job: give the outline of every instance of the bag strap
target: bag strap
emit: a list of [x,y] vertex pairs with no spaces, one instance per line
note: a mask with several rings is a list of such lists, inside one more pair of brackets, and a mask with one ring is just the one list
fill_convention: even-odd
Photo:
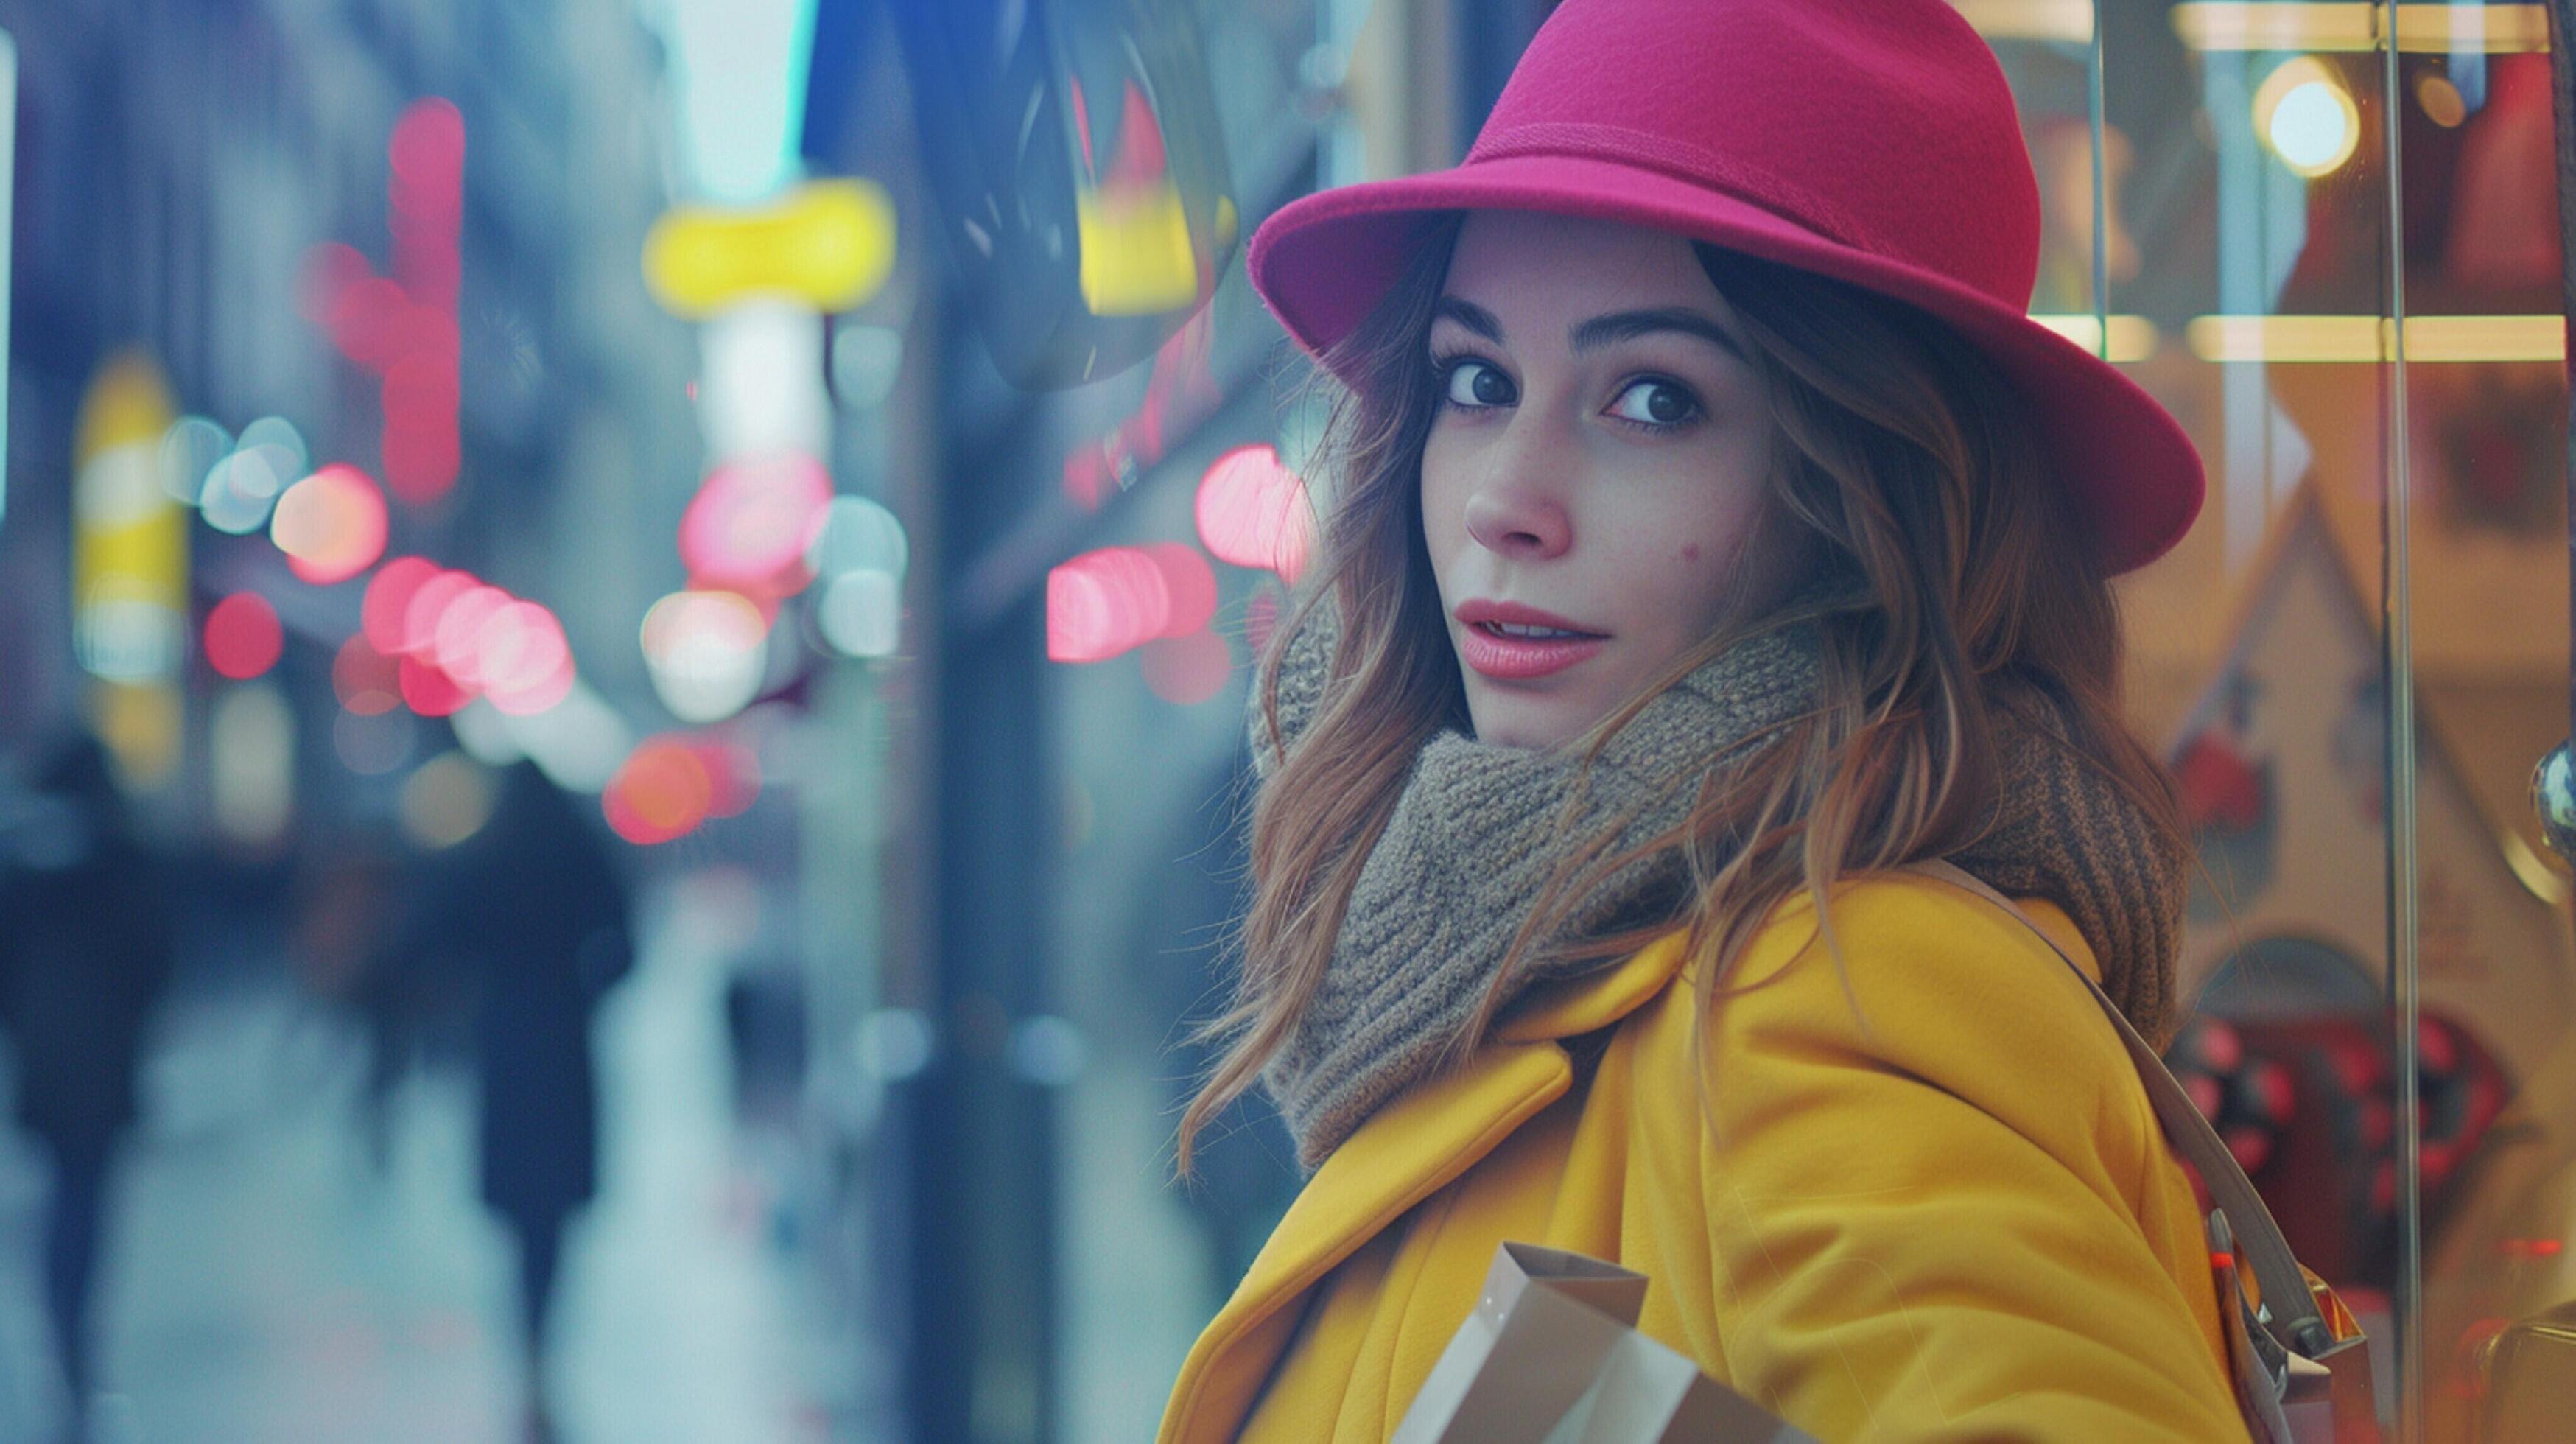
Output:
[[2076,974],[2113,1023],[2126,1046],[2168,1140],[2195,1167],[2216,1202],[2236,1246],[2241,1249],[2258,1283],[2265,1316],[2307,1355],[2319,1354],[2336,1341],[2283,1234],[2239,1163],[2161,1059],[2089,973],[2016,904],[1984,882],[1945,860],[1926,860],[1909,867],[1959,887],[1999,907],[2034,932]]

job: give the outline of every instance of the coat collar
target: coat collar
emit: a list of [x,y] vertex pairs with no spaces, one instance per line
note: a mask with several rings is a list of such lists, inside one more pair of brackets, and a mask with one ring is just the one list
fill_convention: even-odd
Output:
[[1572,1084],[1572,1061],[1557,1041],[1612,1025],[1659,994],[1682,968],[1682,935],[1674,932],[1603,971],[1547,986],[1516,1009],[1466,1069],[1421,1083],[1379,1109],[1331,1154],[1302,1189],[1229,1300],[1194,1345],[1181,1371],[1161,1435],[1164,1444],[1235,1436],[1297,1322],[1295,1304],[1335,1266],[1428,1196],[1463,1174],[1530,1118],[1564,1095]]

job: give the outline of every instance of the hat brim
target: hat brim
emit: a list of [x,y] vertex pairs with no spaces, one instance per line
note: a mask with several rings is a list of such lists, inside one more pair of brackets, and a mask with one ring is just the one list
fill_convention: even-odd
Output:
[[2024,397],[2030,421],[2094,527],[2102,561],[2115,574],[2143,566],[2168,552],[2188,530],[2203,504],[2206,482],[2201,457],[2178,421],[2118,368],[1989,294],[1930,271],[1843,244],[1777,214],[1683,178],[1606,159],[1524,154],[1427,174],[1344,186],[1300,197],[1267,218],[1248,245],[1247,268],[1258,293],[1302,348],[1320,357],[1358,326],[1395,283],[1439,213],[1474,210],[1523,210],[1610,220],[1664,230],[1846,281],[1906,301],[1945,321],[1988,355]]

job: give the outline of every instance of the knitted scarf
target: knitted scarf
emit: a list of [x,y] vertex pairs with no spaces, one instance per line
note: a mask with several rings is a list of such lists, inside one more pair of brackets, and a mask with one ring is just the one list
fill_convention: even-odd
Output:
[[[1263,1076],[1295,1140],[1301,1166],[1310,1172],[1377,1108],[1432,1072],[1463,1032],[1569,849],[1613,827],[1620,852],[1679,825],[1697,799],[1699,777],[1678,774],[1714,754],[1720,769],[1754,754],[1769,730],[1810,707],[1820,681],[1817,633],[1792,629],[1759,636],[1730,649],[1651,701],[1609,741],[1584,777],[1579,749],[1544,752],[1493,746],[1447,730],[1424,743],[1387,827],[1364,864],[1321,986]],[[1997,708],[2003,787],[1990,827],[1951,860],[2007,895],[2044,897],[2068,911],[2101,962],[2105,992],[2160,1051],[2176,1026],[2173,971],[2184,896],[2184,853],[2160,838],[2134,804],[2028,716],[2056,717],[2047,706]],[[1562,959],[1563,945],[1678,918],[1687,899],[1687,862],[1669,849],[1599,879],[1531,949],[1507,986],[1506,1004],[1536,984],[1603,965]],[[1277,699],[1283,740],[1292,747],[1323,693],[1336,630],[1329,603],[1316,607],[1281,657]],[[1256,776],[1266,780],[1280,762],[1257,699],[1251,726]]]

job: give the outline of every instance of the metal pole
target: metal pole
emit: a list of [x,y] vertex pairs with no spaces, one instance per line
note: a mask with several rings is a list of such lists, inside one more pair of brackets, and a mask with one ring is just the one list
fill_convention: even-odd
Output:
[[[2576,37],[2576,0],[2549,0],[2548,12],[2562,259],[2562,340],[2571,407],[2564,478],[2569,495],[2571,619],[2576,619],[2576,344],[2570,344],[2567,318],[2576,318],[2576,53],[2571,53],[2571,37]],[[2564,742],[2541,760],[2532,783],[2533,800],[2548,841],[2562,857],[2576,863],[2576,767],[2572,767],[2570,744]],[[2572,627],[2570,665],[2571,734],[2576,734],[2576,627]]]
[[2411,477],[2405,331],[2404,184],[2400,116],[2404,100],[2396,41],[2399,0],[2386,0],[2381,8],[2382,112],[2387,185],[2389,358],[2389,457],[2384,515],[2385,561],[2383,604],[2388,720],[2387,786],[2389,972],[2396,1027],[2399,1214],[2398,1437],[2407,1444],[2422,1440],[2424,1359],[2418,1118],[2419,954],[2415,694],[2411,629]]

